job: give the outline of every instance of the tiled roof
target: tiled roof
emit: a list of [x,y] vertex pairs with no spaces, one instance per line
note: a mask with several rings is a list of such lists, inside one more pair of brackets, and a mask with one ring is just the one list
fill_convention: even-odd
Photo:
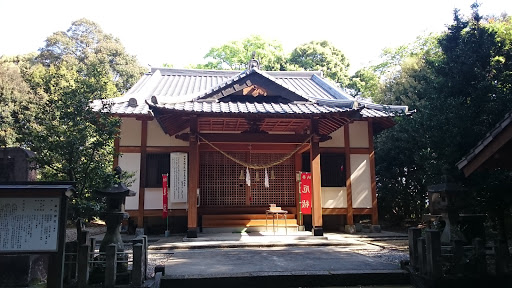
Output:
[[[476,158],[481,151],[490,145],[507,126],[511,125],[512,121],[512,111],[507,113],[503,119],[489,132],[486,135],[475,147],[456,164],[459,170],[462,170],[467,165],[474,159]],[[501,148],[501,146],[495,147],[495,150]]]
[[215,113],[236,113],[281,114],[317,114],[335,112],[342,112],[352,110],[352,107],[339,107],[315,104],[313,103],[263,103],[219,102],[195,102],[190,101],[186,102],[165,104],[155,104],[154,107],[163,108],[177,111]]
[[[340,89],[333,83],[326,79],[322,78],[321,72],[301,71],[262,71],[255,69],[240,71],[182,69],[160,68],[152,68],[151,72],[146,73],[126,94],[120,97],[108,100],[112,105],[110,112],[121,115],[131,115],[152,114],[148,102],[155,107],[182,111],[197,112],[228,113],[305,114],[340,112],[365,107],[361,112],[363,117],[386,117],[390,116],[389,110],[384,110],[384,106],[366,103],[362,105],[358,105],[355,99]],[[297,95],[305,101],[293,101],[287,104],[277,103],[201,102],[206,97],[228,85],[251,74],[271,81],[283,89]],[[101,110],[101,101],[95,101],[92,105],[94,109]],[[398,106],[391,109],[407,110],[405,106]]]

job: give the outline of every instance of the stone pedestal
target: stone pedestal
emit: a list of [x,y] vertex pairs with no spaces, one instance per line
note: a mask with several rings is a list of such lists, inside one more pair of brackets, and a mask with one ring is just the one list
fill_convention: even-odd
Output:
[[356,232],[356,225],[345,225],[345,233],[351,234],[355,234]]
[[321,227],[314,227],[313,230],[313,235],[316,236],[323,236],[323,228]]

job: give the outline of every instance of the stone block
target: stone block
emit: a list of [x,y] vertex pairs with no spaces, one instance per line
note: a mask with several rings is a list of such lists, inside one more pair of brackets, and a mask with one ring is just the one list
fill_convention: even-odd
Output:
[[371,228],[371,232],[376,233],[381,233],[381,226],[379,225],[372,225]]
[[356,233],[356,229],[355,225],[345,225],[345,233],[351,234],[355,234]]

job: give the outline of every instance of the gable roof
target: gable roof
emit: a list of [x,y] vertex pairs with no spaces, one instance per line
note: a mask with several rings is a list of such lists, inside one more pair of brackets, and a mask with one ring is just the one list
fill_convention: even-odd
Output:
[[[389,106],[385,106],[368,103],[359,103],[351,96],[340,89],[333,83],[322,77],[321,71],[261,71],[255,68],[243,71],[158,68],[152,68],[150,72],[144,74],[141,78],[125,95],[108,100],[112,105],[110,112],[119,115],[152,115],[151,109],[156,107],[161,108],[197,112],[209,111],[227,113],[243,112],[274,113],[326,113],[349,109],[363,109],[362,117],[389,117],[394,110],[407,111],[407,106]],[[204,101],[216,103],[224,96],[232,94],[238,90],[234,87],[243,83],[248,80],[262,83],[275,94],[284,95],[290,102],[277,105],[257,105],[257,103],[232,103],[228,105],[222,104],[198,104]],[[102,101],[95,101],[92,105],[94,109],[100,110]],[[231,89],[231,93],[222,94],[226,88]]]
[[512,111],[511,111],[505,115],[505,116],[482,140],[478,142],[476,146],[456,164],[459,170],[463,171],[466,177],[482,166],[511,168],[510,161],[509,161],[512,157]]

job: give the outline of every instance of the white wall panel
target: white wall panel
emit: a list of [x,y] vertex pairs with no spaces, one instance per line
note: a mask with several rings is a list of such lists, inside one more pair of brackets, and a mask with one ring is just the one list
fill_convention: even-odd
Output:
[[153,121],[148,121],[148,134],[147,145],[150,146],[169,146],[171,141],[171,137],[169,135],[165,134],[158,122],[155,120],[151,120]]
[[330,134],[330,136],[333,138],[329,140],[324,142],[319,143],[319,146],[322,147],[344,147],[344,127],[341,127],[341,128]]
[[347,194],[346,187],[323,187],[321,188],[322,194],[322,208],[346,208],[347,206]]
[[125,206],[125,210],[138,210],[139,197],[140,169],[140,153],[124,153],[120,155],[118,163],[119,167],[124,171],[130,172],[134,173],[134,181],[128,188],[136,192],[136,195],[132,197],[126,197]]
[[369,155],[358,154],[350,155],[351,177],[351,184],[352,198],[353,208],[372,208],[371,187],[371,177],[369,159]]
[[351,149],[352,148],[368,148],[369,146],[368,131],[368,122],[366,121],[353,121],[355,122],[349,124],[349,140]]
[[133,118],[122,118],[121,128],[120,135],[120,146],[141,146],[141,122]]

